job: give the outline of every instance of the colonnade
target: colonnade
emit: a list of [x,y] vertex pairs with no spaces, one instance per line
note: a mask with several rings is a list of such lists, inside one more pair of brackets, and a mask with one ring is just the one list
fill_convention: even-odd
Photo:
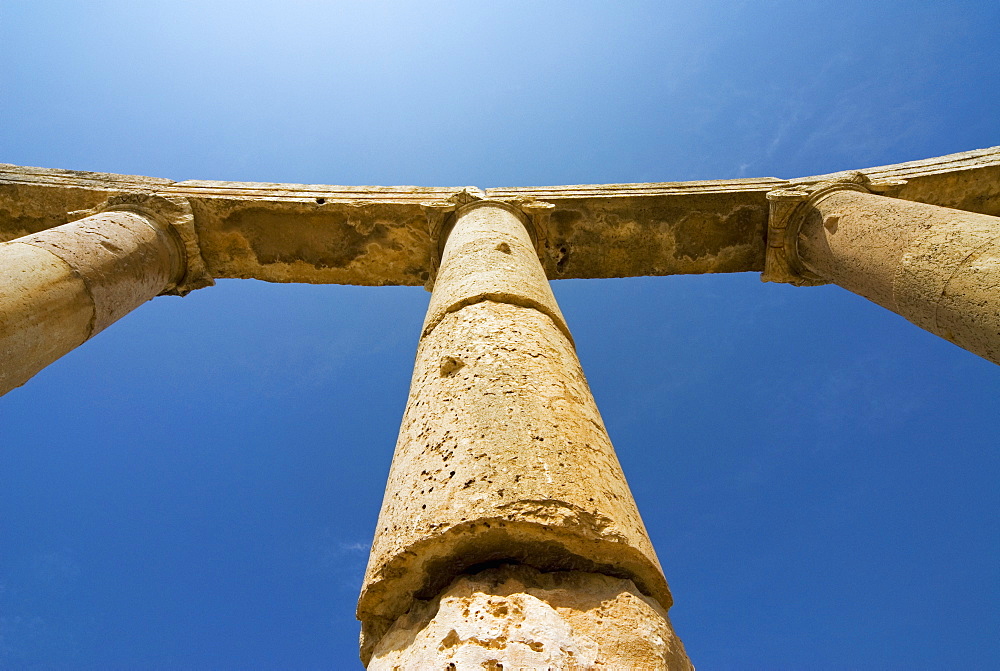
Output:
[[[441,229],[442,255],[420,341],[410,391],[359,603],[362,660],[371,668],[564,668],[602,663],[611,667],[689,669],[690,663],[669,622],[670,592],[577,359],[572,338],[538,258],[538,230],[517,203],[478,199],[458,206]],[[1000,363],[1000,218],[879,195],[863,174],[851,173],[831,181],[772,191],[765,279],[800,284],[838,284],[995,363]],[[177,202],[127,199],[73,222],[0,244],[0,394],[24,383],[38,371],[154,296],[205,285],[205,279],[191,281],[198,258],[194,229],[177,226]]]

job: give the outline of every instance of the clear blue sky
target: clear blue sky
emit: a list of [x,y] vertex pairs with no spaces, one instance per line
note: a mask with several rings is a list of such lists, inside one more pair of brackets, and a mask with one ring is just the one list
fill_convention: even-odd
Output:
[[[1000,144],[1000,6],[995,2],[306,2],[60,2],[5,0],[0,15],[0,162],[175,178],[326,183],[500,186],[798,176],[905,161]],[[185,298],[157,298],[0,400],[0,667],[14,669],[358,669],[353,610],[405,399],[419,327],[429,297],[422,289],[287,285],[223,280]],[[699,669],[991,669],[1000,667],[1000,448],[1000,369],[837,287],[797,288],[763,283],[753,274],[554,283],[593,389],[675,595],[674,626]]]

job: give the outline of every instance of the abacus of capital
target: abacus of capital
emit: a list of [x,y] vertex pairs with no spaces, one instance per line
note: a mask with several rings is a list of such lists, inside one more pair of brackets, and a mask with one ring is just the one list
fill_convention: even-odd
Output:
[[224,276],[313,283],[426,285],[433,293],[420,337],[411,387],[357,610],[362,626],[361,656],[368,668],[692,668],[666,614],[673,599],[576,357],[572,336],[550,289],[549,279],[758,271],[764,280],[802,285],[835,283],[988,360],[1000,364],[1000,147],[919,161],[796,180],[764,179],[506,189],[326,186],[169,180],[0,165],[0,394],[22,385],[41,369],[157,294],[184,294]]

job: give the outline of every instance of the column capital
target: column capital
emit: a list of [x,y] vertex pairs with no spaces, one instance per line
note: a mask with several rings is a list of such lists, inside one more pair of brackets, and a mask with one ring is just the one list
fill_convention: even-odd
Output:
[[176,295],[183,296],[196,289],[214,285],[214,279],[208,271],[200,250],[198,236],[195,228],[193,211],[187,198],[176,196],[164,196],[142,193],[126,193],[112,196],[103,203],[92,209],[70,212],[70,222],[105,212],[124,211],[136,213],[154,222],[173,237],[177,244],[182,257],[183,268],[177,283],[163,291],[163,295]]
[[541,257],[547,247],[547,230],[551,212],[556,208],[554,204],[523,196],[506,199],[489,199],[482,190],[466,188],[444,200],[420,203],[426,217],[433,250],[430,262],[430,276],[424,287],[429,291],[432,290],[447,239],[459,216],[479,207],[490,205],[502,208],[518,217],[527,230],[537,254]]
[[798,238],[804,220],[818,202],[832,193],[845,190],[891,196],[906,184],[906,180],[892,180],[873,182],[864,173],[857,171],[847,171],[836,175],[831,179],[815,182],[794,182],[765,194],[770,206],[766,237],[765,267],[761,277],[762,281],[788,283],[798,286],[817,286],[830,282],[808,270],[801,262],[798,251]]

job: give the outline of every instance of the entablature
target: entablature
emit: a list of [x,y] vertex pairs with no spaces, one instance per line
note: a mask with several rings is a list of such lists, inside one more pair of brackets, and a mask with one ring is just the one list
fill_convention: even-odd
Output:
[[[179,182],[158,178],[0,165],[0,241],[10,240],[69,222],[123,195],[140,194],[186,199],[193,214],[200,252],[209,276],[216,278],[252,278],[269,281],[371,285],[426,285],[435,269],[438,246],[428,206],[463,194],[515,204],[548,203],[539,255],[550,279],[597,278],[764,270],[769,210],[767,192],[826,181],[837,175],[821,175],[792,180],[764,178],[660,183],[501,188],[340,186],[188,180]],[[859,170],[874,182],[898,182],[892,197],[1000,216],[1000,146],[923,160]]]

